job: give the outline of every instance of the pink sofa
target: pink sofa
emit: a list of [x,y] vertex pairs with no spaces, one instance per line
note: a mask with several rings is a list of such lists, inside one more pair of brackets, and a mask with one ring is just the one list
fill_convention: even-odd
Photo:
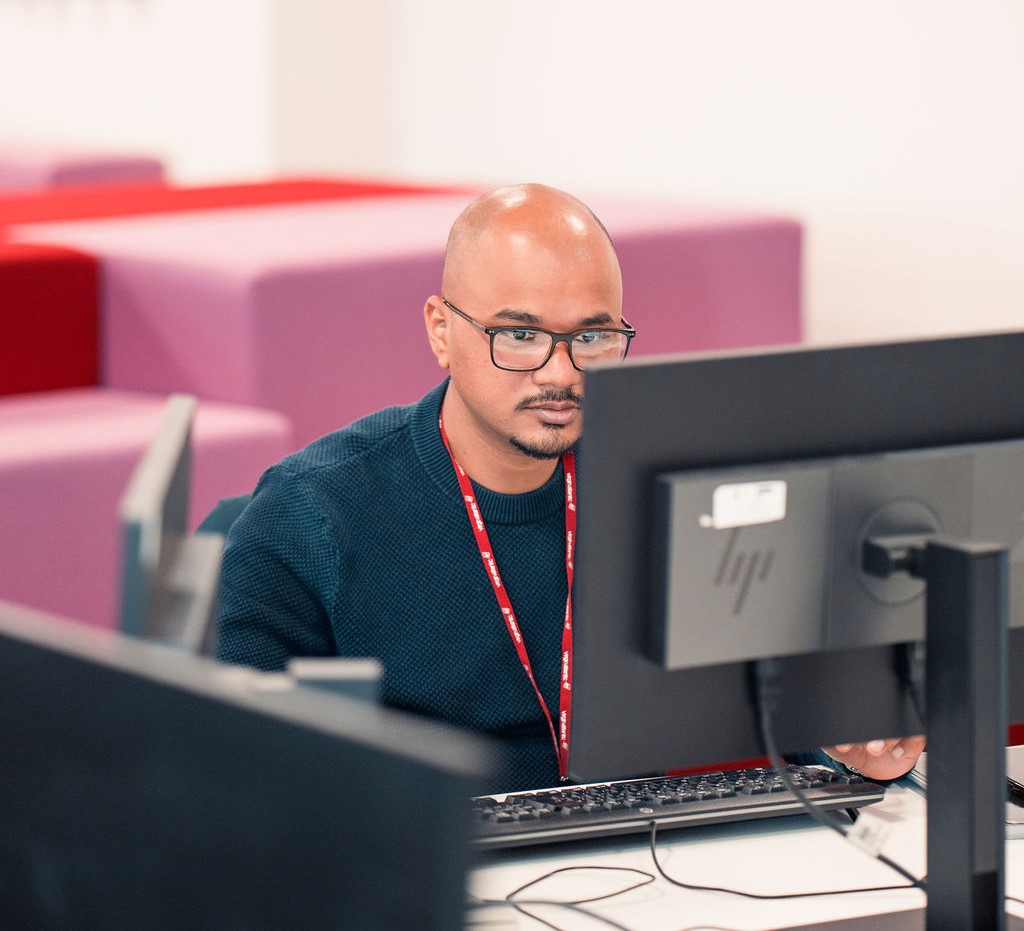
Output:
[[163,184],[111,184],[41,191],[0,194],[0,394],[99,384],[99,320],[98,263],[93,255],[46,244],[11,243],[6,240],[8,226],[19,223],[46,222],[207,211],[232,208],[254,208],[275,204],[438,193],[441,189],[384,180],[363,179],[283,178],[268,181],[198,186],[175,186]]
[[[11,395],[0,398],[0,597],[105,627],[114,626],[119,604],[120,537],[117,514],[120,500],[132,470],[162,421],[165,397],[93,388]],[[264,469],[284,455],[292,444],[290,424],[282,414],[204,401],[199,404],[193,435],[193,487],[190,522],[193,529],[220,498],[250,489]]]
[[[439,289],[443,246],[450,226],[471,195],[436,194],[101,220],[9,226],[10,239],[63,245],[96,255],[104,272],[101,297],[103,384],[117,388],[162,393],[185,390],[201,397],[274,409],[291,418],[297,446],[381,406],[413,400],[443,377],[428,349],[421,314],[424,298]],[[611,231],[619,252],[624,274],[626,315],[639,331],[632,350],[636,354],[797,342],[800,337],[801,227],[794,219],[668,203],[591,198],[589,202]]]
[[113,184],[132,184],[157,182],[164,178],[163,162],[158,158],[146,154],[106,149],[95,149],[57,144],[7,141],[0,140],[0,190],[29,190]]

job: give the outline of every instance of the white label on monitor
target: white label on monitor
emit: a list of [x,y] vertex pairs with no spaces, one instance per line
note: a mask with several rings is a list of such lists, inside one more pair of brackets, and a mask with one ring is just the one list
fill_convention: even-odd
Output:
[[785,519],[787,503],[787,482],[780,480],[723,484],[716,487],[712,496],[712,514],[701,514],[699,525],[716,529],[724,529],[776,522]]

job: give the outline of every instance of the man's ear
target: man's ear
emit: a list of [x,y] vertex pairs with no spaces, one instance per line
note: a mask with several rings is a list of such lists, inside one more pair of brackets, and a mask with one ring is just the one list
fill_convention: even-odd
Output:
[[447,328],[448,316],[442,298],[434,294],[426,302],[424,306],[424,320],[431,349],[441,369],[449,369],[449,360],[447,342]]

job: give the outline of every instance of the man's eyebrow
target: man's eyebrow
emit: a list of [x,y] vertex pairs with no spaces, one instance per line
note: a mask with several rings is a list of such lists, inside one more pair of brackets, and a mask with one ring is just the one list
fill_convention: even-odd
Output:
[[[499,311],[494,315],[497,321],[509,321],[535,327],[541,327],[541,319],[534,314],[526,311],[507,308]],[[576,329],[584,329],[588,327],[606,325],[613,323],[613,318],[608,312],[602,312],[582,319]]]
[[494,317],[500,320],[506,320],[512,322],[526,324],[532,326],[539,326],[541,320],[537,316],[527,311],[506,308],[497,312]]

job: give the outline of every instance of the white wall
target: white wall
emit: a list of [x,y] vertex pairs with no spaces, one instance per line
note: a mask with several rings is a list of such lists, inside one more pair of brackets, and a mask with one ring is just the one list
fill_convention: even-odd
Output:
[[272,52],[270,19],[266,4],[257,0],[0,0],[0,137],[148,151],[161,156],[175,177],[261,176],[272,170]]
[[396,116],[406,74],[395,57],[396,29],[394,4],[387,0],[278,0],[272,4],[275,59],[273,164],[278,172],[298,173],[343,171],[368,176],[406,171],[398,166],[404,140],[399,137]]
[[1024,100],[1024,4],[1017,1],[869,0],[855,4],[810,0],[594,3],[587,0],[424,3],[402,0],[402,59],[410,76],[402,95],[403,169],[458,176],[543,177],[570,185],[759,205],[795,213],[808,225],[806,294],[809,339],[831,341],[988,327],[1024,326]]
[[1024,102],[1024,4],[1017,0],[864,0],[856,5],[807,0],[431,0],[0,0],[0,126],[3,131],[155,147],[167,157],[175,177],[188,181],[308,170],[462,181],[543,180],[577,190],[651,195],[764,207],[799,216],[808,226],[806,303],[808,339],[824,343],[1024,325]]

